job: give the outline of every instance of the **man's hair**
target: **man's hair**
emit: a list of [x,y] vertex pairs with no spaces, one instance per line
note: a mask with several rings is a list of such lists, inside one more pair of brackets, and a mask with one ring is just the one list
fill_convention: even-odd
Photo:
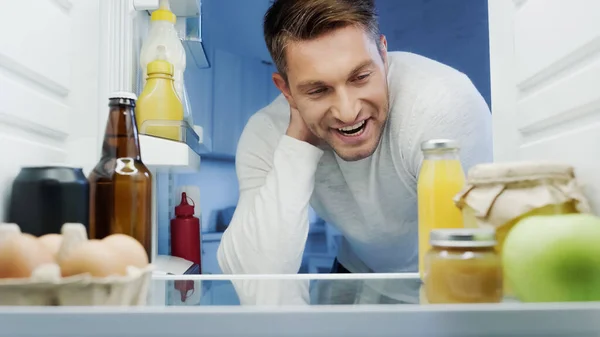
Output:
[[373,37],[379,48],[379,28],[375,8],[374,0],[276,0],[265,14],[263,27],[265,42],[279,73],[287,80],[287,66],[285,56],[285,49],[289,42],[303,41],[317,38],[333,30],[353,25],[363,29]]

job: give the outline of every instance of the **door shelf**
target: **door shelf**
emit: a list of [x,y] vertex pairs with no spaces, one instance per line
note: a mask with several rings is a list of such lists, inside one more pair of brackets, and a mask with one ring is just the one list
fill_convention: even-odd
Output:
[[170,0],[170,4],[172,12],[177,16],[182,17],[196,17],[200,15],[201,10],[200,1],[198,0]]
[[153,171],[177,173],[188,173],[199,172],[201,159],[199,154],[185,143],[141,134],[139,136],[141,156],[144,164]]
[[[171,12],[177,16],[176,28],[184,46],[188,60],[188,67],[194,65],[199,69],[208,68],[210,65],[202,42],[201,5],[200,0],[169,0]],[[159,8],[159,0],[133,0],[133,8],[139,11],[145,11],[149,15]]]

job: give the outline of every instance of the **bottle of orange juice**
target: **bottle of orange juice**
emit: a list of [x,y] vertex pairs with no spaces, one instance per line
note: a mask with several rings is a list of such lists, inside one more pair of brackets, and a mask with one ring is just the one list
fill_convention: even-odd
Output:
[[445,228],[464,228],[462,213],[454,204],[453,199],[461,190],[465,183],[465,175],[459,157],[459,146],[457,141],[445,139],[434,139],[422,143],[421,147],[424,157],[419,176],[417,189],[418,197],[418,219],[419,225],[418,229],[419,245],[419,272],[422,280],[425,268],[423,263],[425,255],[430,248],[429,239],[431,230]]

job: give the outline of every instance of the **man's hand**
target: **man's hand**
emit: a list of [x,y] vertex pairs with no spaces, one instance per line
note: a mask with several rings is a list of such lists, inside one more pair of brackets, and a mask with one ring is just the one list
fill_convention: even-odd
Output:
[[286,135],[308,143],[315,146],[319,145],[319,140],[310,130],[302,118],[298,110],[294,108],[290,108],[290,123],[287,130]]

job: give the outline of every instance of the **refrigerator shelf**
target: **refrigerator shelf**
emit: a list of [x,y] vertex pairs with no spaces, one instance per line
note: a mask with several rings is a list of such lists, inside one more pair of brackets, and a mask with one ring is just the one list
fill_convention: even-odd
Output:
[[199,154],[193,150],[190,146],[185,143],[141,134],[139,135],[140,149],[143,161],[146,166],[153,171],[158,172],[186,173],[199,172],[201,159]]
[[600,313],[598,303],[584,304],[548,305],[511,305],[496,307],[488,305],[475,305],[433,306],[426,308],[415,306],[390,305],[294,307],[253,307],[249,306],[227,307],[12,307],[0,308],[0,323],[4,335],[28,337],[39,336],[102,336],[191,337],[196,336],[301,337],[360,337],[424,336],[431,337],[497,336],[551,336],[555,337],[580,336],[597,336],[600,332],[600,322],[597,318]]

